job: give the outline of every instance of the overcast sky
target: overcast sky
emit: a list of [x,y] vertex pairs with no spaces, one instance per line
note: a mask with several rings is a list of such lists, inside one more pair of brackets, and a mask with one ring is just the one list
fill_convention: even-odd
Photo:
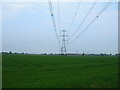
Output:
[[[2,50],[5,51],[19,52],[40,53],[59,53],[60,47],[57,42],[55,35],[54,29],[51,16],[50,15],[49,7],[48,6],[48,2],[36,2],[32,3],[26,2],[16,2],[18,3],[12,2],[8,2],[10,3],[4,3],[3,6],[2,11],[3,9],[3,15],[2,19],[3,19],[2,25],[3,31],[2,36],[3,34],[2,43],[3,45]],[[82,36],[77,39],[73,42],[69,44],[67,48],[67,52],[73,52],[84,53],[82,52],[89,53],[110,53],[114,54],[118,52],[118,2],[114,2],[110,4],[110,5],[98,18],[82,35]],[[78,2],[60,2],[60,15],[61,27],[59,31],[58,26],[58,3],[56,2],[52,2],[57,29],[58,34],[59,34],[60,30],[64,28],[68,31],[68,35],[71,35],[82,21],[85,16],[93,3],[94,2],[81,2],[81,3],[78,14],[76,16],[75,21],[70,29],[68,28],[70,25],[74,14],[78,4]],[[70,41],[72,40],[81,33],[107,3],[108,2],[97,2],[96,4],[89,15],[86,20],[76,34],[72,37],[71,37]]]

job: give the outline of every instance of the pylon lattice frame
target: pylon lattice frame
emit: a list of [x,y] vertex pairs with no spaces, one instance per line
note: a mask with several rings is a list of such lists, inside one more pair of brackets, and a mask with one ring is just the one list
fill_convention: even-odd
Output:
[[67,34],[67,30],[63,29],[62,31],[61,29],[60,35],[62,38],[62,39],[61,43],[62,41],[61,46],[61,54],[64,54],[62,55],[66,54],[66,45],[68,41],[67,39],[68,35]]

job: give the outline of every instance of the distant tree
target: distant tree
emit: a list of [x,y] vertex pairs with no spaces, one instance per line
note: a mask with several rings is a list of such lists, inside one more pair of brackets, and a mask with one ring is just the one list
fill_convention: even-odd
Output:
[[9,53],[10,54],[12,54],[11,50]]
[[120,53],[116,54],[114,55],[116,56],[120,56]]
[[104,54],[100,53],[101,56],[104,56],[102,55]]
[[86,54],[83,53],[82,55],[84,56]]
[[53,55],[53,53],[50,53],[50,55]]
[[67,54],[64,55],[67,56]]
[[15,52],[14,54],[19,54]]

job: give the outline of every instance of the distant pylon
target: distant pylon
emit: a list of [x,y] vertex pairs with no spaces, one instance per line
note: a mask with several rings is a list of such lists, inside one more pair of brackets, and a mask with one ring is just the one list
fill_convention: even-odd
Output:
[[66,45],[68,41],[68,39],[67,30],[63,29],[62,31],[61,29],[60,36],[62,37],[61,46],[61,54],[64,54],[62,55],[66,54]]

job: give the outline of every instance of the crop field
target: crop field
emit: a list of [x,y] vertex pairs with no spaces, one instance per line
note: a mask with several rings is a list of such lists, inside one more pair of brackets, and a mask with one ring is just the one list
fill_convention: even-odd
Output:
[[3,88],[114,88],[118,87],[118,61],[117,56],[49,56],[35,55],[31,55],[9,54],[4,54],[2,57],[3,68],[2,69]]

